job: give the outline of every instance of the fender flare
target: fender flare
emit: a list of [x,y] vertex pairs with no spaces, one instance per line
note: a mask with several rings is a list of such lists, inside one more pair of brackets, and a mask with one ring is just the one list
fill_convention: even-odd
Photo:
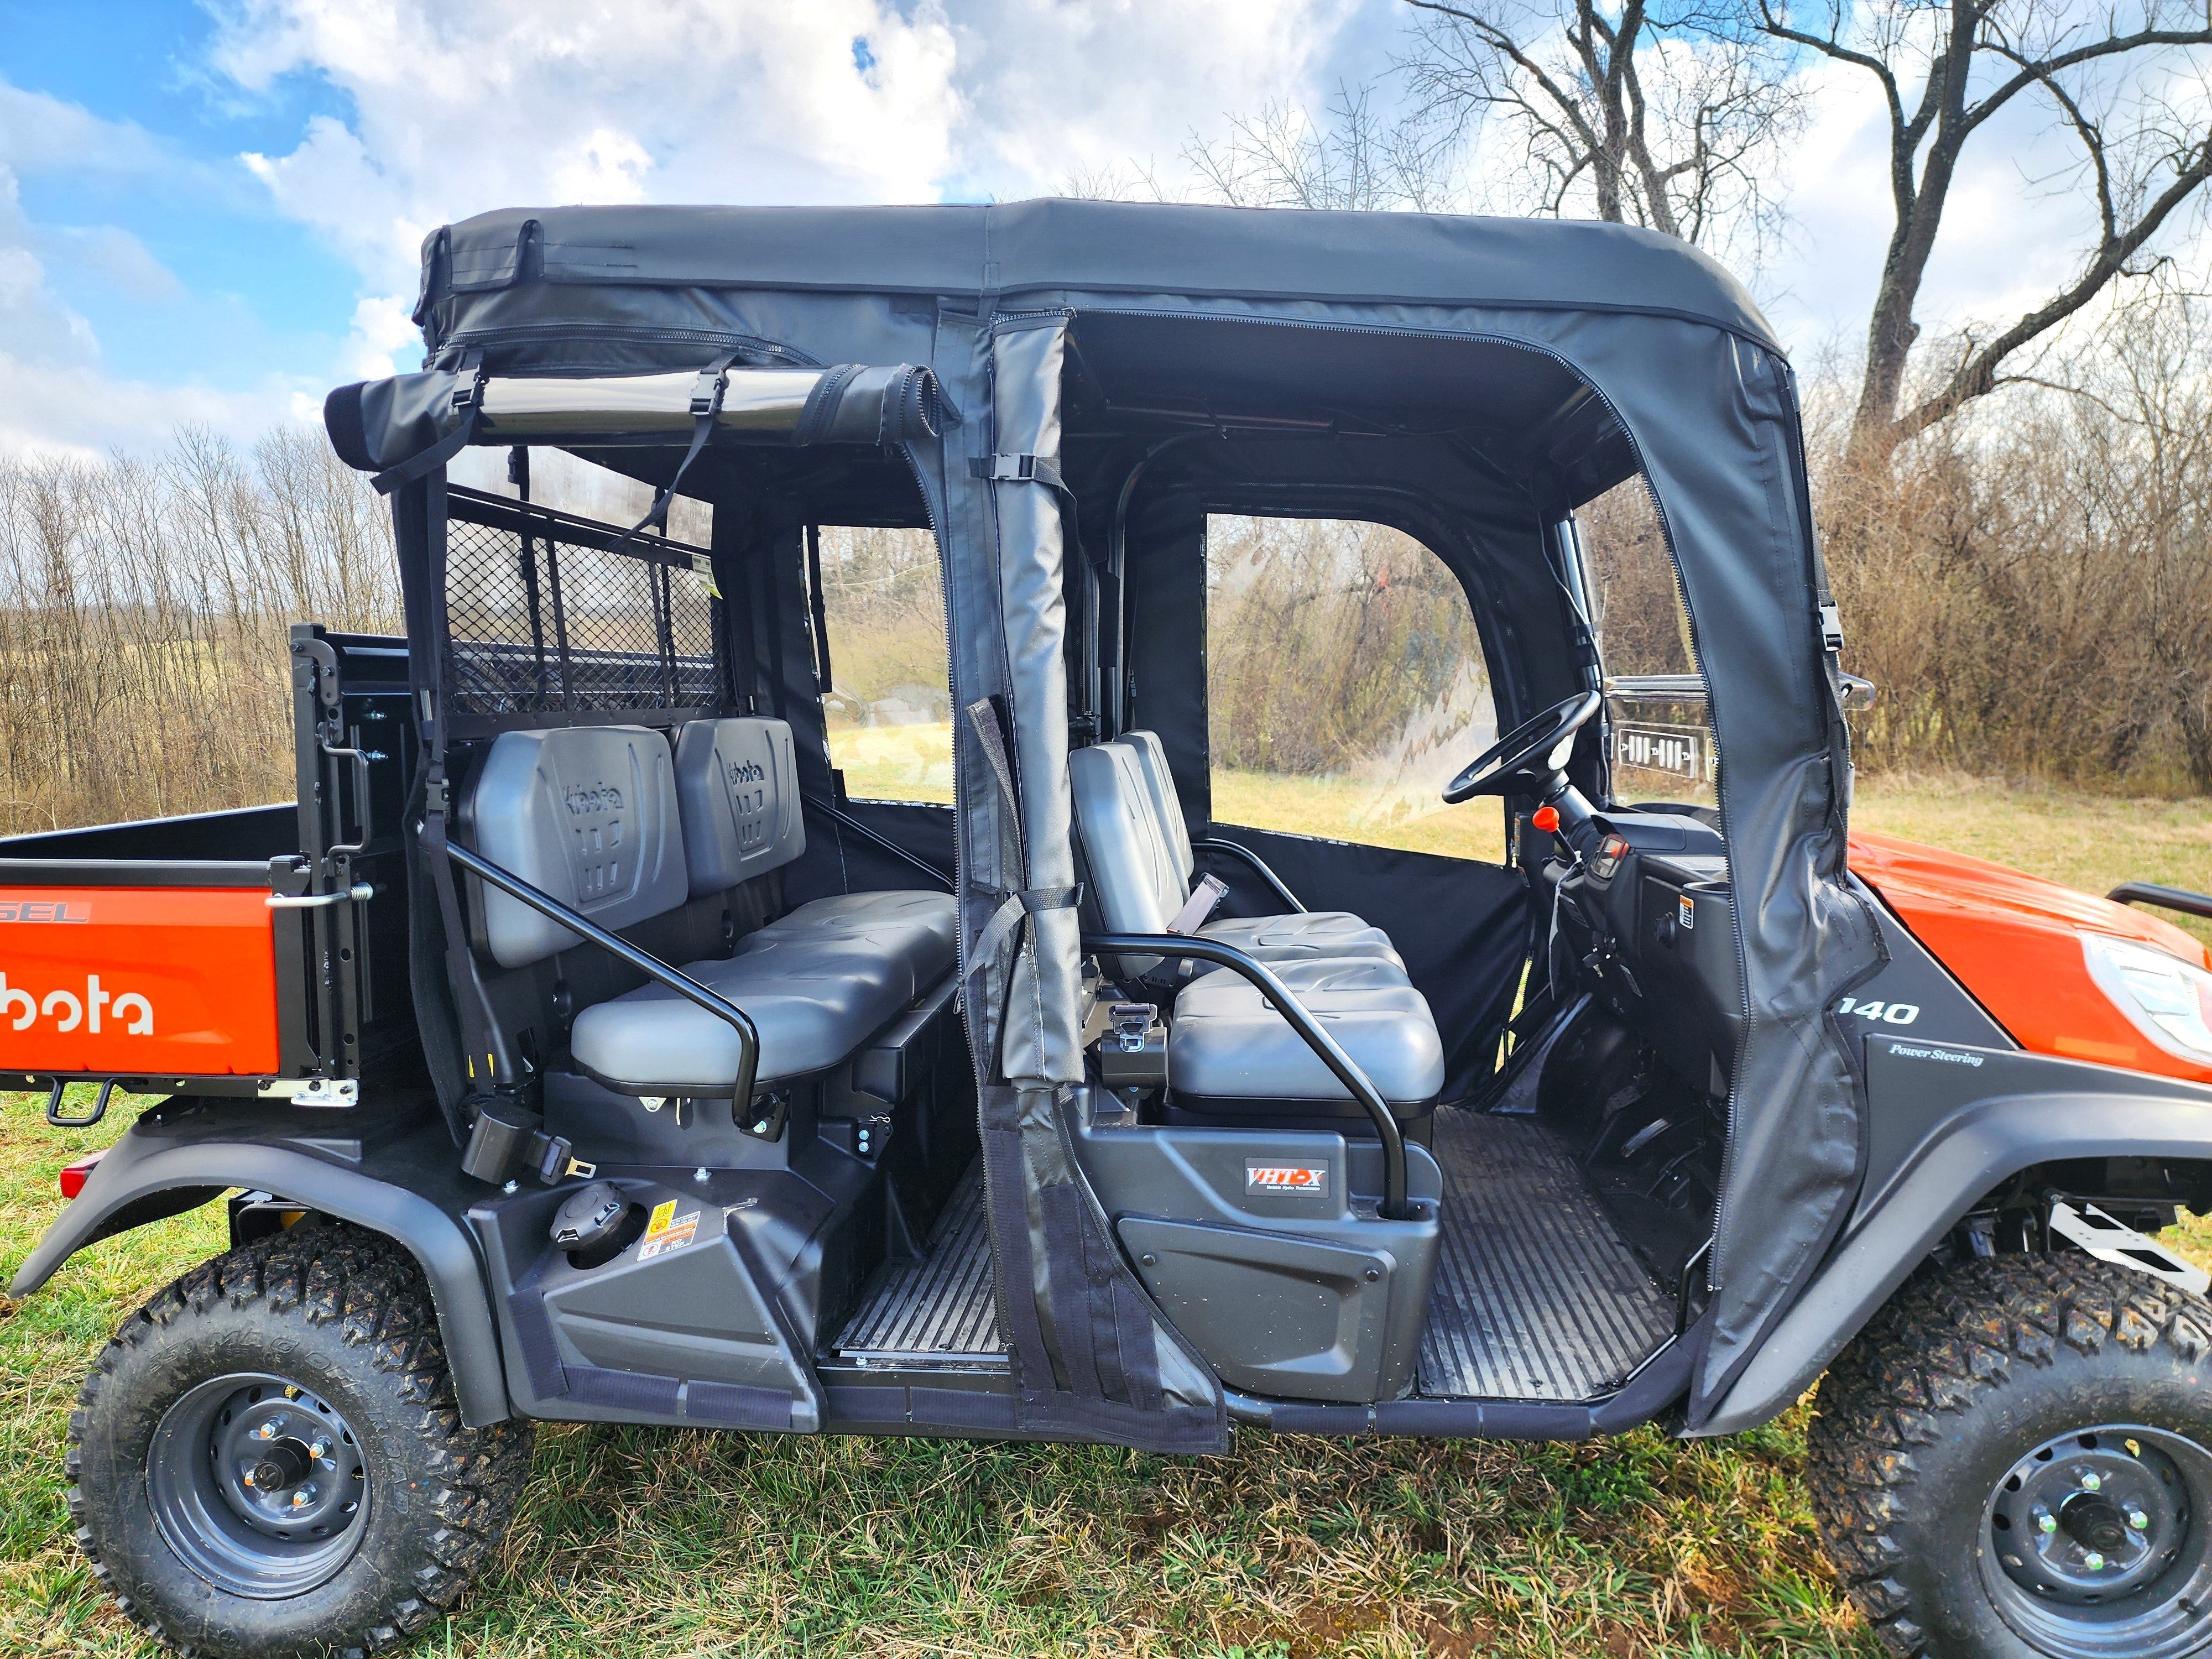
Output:
[[[2113,1078],[2114,1087],[2027,1092],[1986,1099],[1965,1107],[1943,1121],[1842,1238],[1819,1274],[1762,1343],[1710,1418],[1690,1433],[1711,1437],[1737,1432],[1770,1420],[1794,1403],[1974,1203],[2019,1171],[2046,1162],[2112,1156],[2137,1156],[2212,1162],[2212,1097],[2179,1083],[2154,1093],[2141,1087],[2151,1079]],[[2098,1068],[2070,1066],[2068,1070],[2095,1076]]]
[[75,1252],[99,1238],[192,1207],[228,1188],[271,1192],[391,1237],[414,1255],[428,1284],[464,1424],[478,1428],[511,1415],[497,1335],[476,1249],[461,1223],[426,1197],[403,1187],[284,1145],[231,1139],[143,1139],[135,1129],[115,1144],[93,1169],[82,1192],[54,1222],[17,1271],[9,1293],[19,1300],[37,1291]]

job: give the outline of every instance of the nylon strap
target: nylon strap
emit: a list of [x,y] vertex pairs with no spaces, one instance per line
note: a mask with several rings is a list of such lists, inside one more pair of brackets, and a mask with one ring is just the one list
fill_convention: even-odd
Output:
[[1085,890],[1082,883],[1072,886],[1024,889],[1006,894],[973,947],[965,978],[970,978],[988,963],[1013,928],[1027,916],[1040,913],[1079,908]]
[[698,374],[690,406],[696,422],[692,440],[669,484],[659,493],[646,514],[613,543],[607,550],[612,551],[629,543],[649,526],[659,525],[659,534],[666,535],[665,515],[685,475],[709,439],[726,392],[726,374],[739,354],[732,351],[714,361]]
[[461,422],[428,449],[375,476],[370,482],[379,494],[386,495],[443,465],[473,438],[481,414],[485,379],[480,353],[472,353],[462,362],[461,371],[469,377],[465,384],[455,386],[453,405],[462,411]]
[[996,454],[972,458],[969,462],[970,476],[990,482],[1033,482],[1044,483],[1065,495],[1070,493],[1056,459],[1031,454]]

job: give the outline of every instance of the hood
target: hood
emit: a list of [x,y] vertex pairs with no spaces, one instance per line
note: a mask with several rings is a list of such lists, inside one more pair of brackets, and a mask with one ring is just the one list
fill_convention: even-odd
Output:
[[1850,836],[1850,866],[2022,1047],[2034,1052],[2210,1083],[2212,1069],[2153,1044],[2098,987],[2088,969],[2080,935],[2091,932],[2144,945],[2200,968],[2212,969],[2212,951],[2193,936],[2154,915],[1981,859],[1880,835],[1855,830]]

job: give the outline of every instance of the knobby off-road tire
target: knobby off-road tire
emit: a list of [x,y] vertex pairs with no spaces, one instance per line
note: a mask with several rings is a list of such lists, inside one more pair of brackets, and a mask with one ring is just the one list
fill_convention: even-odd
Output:
[[1984,1259],[1926,1273],[1902,1288],[1838,1360],[1821,1385],[1809,1441],[1811,1489],[1820,1533],[1845,1589],[1890,1650],[1903,1659],[1990,1659],[1990,1656],[2165,1656],[2212,1652],[2212,1304],[2136,1272],[2067,1254]]
[[474,1431],[461,1425],[428,1286],[412,1257],[390,1239],[344,1224],[306,1224],[228,1253],[185,1273],[126,1320],[84,1383],[69,1427],[68,1500],[78,1543],[125,1613],[185,1655],[236,1659],[373,1653],[402,1644],[452,1606],[494,1550],[528,1473],[532,1430],[514,1420]]

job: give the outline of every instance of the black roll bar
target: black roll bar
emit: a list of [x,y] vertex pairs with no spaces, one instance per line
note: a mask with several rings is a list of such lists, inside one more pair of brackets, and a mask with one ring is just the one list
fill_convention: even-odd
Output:
[[2110,901],[2124,904],[2145,903],[2212,920],[2212,896],[2145,882],[2127,882],[2114,888],[2106,896]]
[[593,922],[549,895],[466,848],[449,841],[446,849],[453,860],[495,887],[594,944],[735,1030],[740,1040],[740,1060],[732,1102],[733,1116],[739,1117],[748,1109],[757,1071],[759,1042],[757,1027],[741,1008],[689,976]]
[[1264,964],[1240,950],[1200,936],[1165,933],[1084,933],[1081,942],[1084,951],[1107,955],[1136,954],[1203,960],[1233,969],[1262,991],[1293,1030],[1323,1061],[1372,1119],[1382,1144],[1385,1164],[1385,1194],[1381,1213],[1388,1219],[1407,1219],[1407,1175],[1404,1137],[1395,1116],[1367,1076]]

